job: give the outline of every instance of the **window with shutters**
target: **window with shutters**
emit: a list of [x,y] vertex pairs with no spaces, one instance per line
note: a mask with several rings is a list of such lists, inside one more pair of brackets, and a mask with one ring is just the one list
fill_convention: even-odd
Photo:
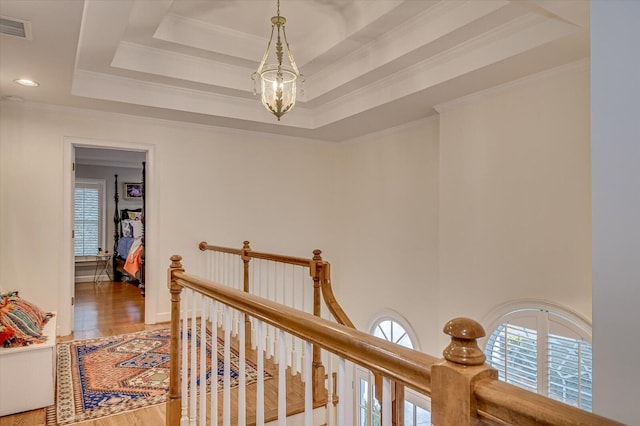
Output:
[[105,235],[105,181],[98,179],[76,179],[74,195],[74,253],[75,257],[92,256],[98,254],[99,249],[105,249]]
[[486,342],[485,351],[488,363],[498,370],[500,379],[512,384],[588,411],[592,411],[592,353],[590,325],[575,315],[555,307],[522,308],[516,309],[502,316],[495,327],[488,328],[491,332]]

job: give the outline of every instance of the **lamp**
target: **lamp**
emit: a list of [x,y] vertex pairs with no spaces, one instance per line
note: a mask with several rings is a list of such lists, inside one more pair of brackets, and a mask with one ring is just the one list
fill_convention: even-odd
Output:
[[[254,81],[254,94],[256,94],[255,88],[256,80],[260,77],[261,85],[261,100],[266,109],[275,115],[279,122],[281,117],[292,109],[296,100],[296,84],[298,79],[303,80],[303,76],[299,71],[292,56],[286,36],[285,27],[286,19],[280,15],[280,1],[277,0],[277,15],[271,18],[272,26],[271,35],[262,60],[257,70],[251,77]],[[266,63],[269,58],[271,45],[277,28],[277,37],[275,47],[275,55],[276,61]],[[288,58],[288,64],[282,62]],[[284,46],[281,37],[281,33],[284,40]],[[284,54],[283,47],[286,52],[286,58]]]

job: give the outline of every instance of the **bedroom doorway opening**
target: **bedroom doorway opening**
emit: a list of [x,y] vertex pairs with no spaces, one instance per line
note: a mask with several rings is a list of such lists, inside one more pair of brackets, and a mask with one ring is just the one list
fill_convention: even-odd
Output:
[[87,338],[128,332],[130,327],[137,327],[145,323],[146,302],[145,245],[144,234],[148,186],[146,176],[148,151],[72,144],[73,165],[71,218],[73,239],[73,254],[71,325],[75,338]]

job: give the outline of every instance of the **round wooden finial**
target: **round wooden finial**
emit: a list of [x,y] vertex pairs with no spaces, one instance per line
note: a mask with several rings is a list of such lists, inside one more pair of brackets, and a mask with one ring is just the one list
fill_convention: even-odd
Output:
[[449,321],[443,328],[443,332],[451,337],[451,342],[443,352],[444,358],[448,361],[459,364],[466,365],[480,365],[484,363],[486,359],[485,355],[478,346],[477,339],[485,336],[486,334],[482,326],[477,322],[468,318],[456,318]]
[[199,248],[201,251],[205,251],[206,249],[207,244],[208,246],[207,242],[203,241],[199,243]]
[[313,255],[314,253],[313,260],[319,261],[322,260],[321,253],[323,252],[319,249],[315,249],[314,251],[313,249]]
[[182,268],[182,264],[181,263],[182,257],[179,255],[174,255],[170,257],[171,263],[170,267],[173,268]]
[[243,241],[243,249],[246,250],[251,250],[250,246],[250,242],[248,240],[244,240],[246,241]]

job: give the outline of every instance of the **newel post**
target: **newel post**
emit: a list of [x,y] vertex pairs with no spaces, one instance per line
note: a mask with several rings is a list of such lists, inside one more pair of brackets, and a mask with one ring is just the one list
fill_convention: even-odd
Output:
[[432,400],[432,424],[438,426],[456,425],[461,426],[470,426],[480,424],[477,414],[477,409],[474,391],[474,386],[477,381],[488,377],[498,379],[498,371],[485,364],[486,357],[477,345],[477,339],[485,336],[485,332],[481,325],[475,321],[467,318],[455,318],[447,323],[443,329],[444,333],[451,336],[451,342],[443,352],[444,360],[431,368]]
[[170,362],[170,385],[167,405],[166,406],[166,426],[180,425],[181,409],[181,399],[179,367],[179,355],[180,311],[180,295],[182,290],[182,286],[178,285],[174,278],[174,273],[178,271],[185,272],[181,263],[182,257],[174,254],[171,258],[171,264],[168,270],[168,286],[171,296],[171,317]]
[[[249,269],[251,258],[252,257],[248,255],[251,251],[250,242],[246,240],[243,243],[243,247],[241,250],[241,257],[243,264],[243,290],[246,294],[250,292],[250,284]],[[251,336],[252,334],[251,321],[248,315],[244,315],[245,336],[247,336],[245,340],[245,348],[251,348]]]
[[[313,383],[313,397],[314,407],[326,405],[328,401],[328,392],[325,386],[325,369],[321,360],[321,350],[319,346],[313,345],[312,377]],[[313,281],[313,315],[319,318],[321,317],[321,279],[324,275],[324,264],[321,255],[321,250],[315,249],[313,252],[314,256],[310,265],[310,271]]]

